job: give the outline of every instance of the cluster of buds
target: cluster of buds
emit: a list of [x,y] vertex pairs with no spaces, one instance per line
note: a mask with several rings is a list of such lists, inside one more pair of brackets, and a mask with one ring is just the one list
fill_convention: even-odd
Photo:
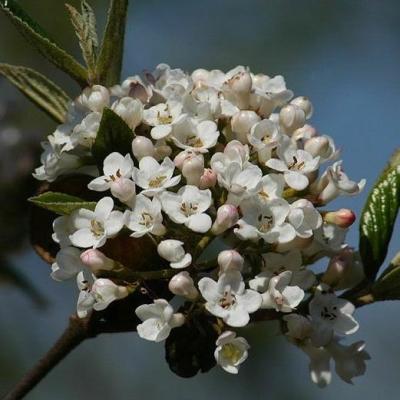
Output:
[[[43,144],[42,164],[34,173],[37,179],[52,182],[63,176],[79,173],[93,176],[87,188],[101,196],[94,210],[80,208],[55,220],[53,238],[61,247],[52,268],[52,278],[62,280],[77,276],[79,289],[78,315],[84,317],[132,295],[150,277],[166,283],[163,295],[148,290],[152,303],[139,305],[135,310],[139,322],[136,330],[141,338],[157,342],[179,337],[176,332],[187,332],[196,318],[198,324],[211,320],[214,335],[211,357],[227,372],[236,374],[247,357],[250,346],[244,337],[237,337],[233,329],[241,328],[266,316],[281,320],[283,334],[310,357],[311,379],[322,387],[331,380],[330,361],[334,360],[338,375],[347,382],[364,373],[367,354],[361,341],[345,347],[341,340],[357,331],[358,325],[352,314],[355,308],[350,302],[336,295],[336,291],[353,287],[363,279],[358,256],[345,242],[346,232],[355,220],[355,214],[346,208],[334,211],[325,207],[338,196],[354,195],[362,191],[365,181],[354,182],[345,174],[332,138],[319,133],[309,122],[314,108],[307,97],[294,97],[282,77],[254,74],[241,65],[227,72],[199,69],[189,74],[161,63],[152,73],[132,76],[119,85],[107,88],[98,85],[85,89],[70,107],[68,119]],[[105,110],[113,112],[132,132],[132,145],[124,154],[111,147],[100,169],[96,164],[92,152]],[[120,246],[118,260],[111,255],[108,244],[127,237],[133,242],[146,243],[153,252],[145,272],[136,271],[132,280],[126,270],[136,270],[133,262],[123,260],[126,247]],[[324,258],[328,269],[318,276],[310,267]],[[181,307],[175,310],[170,301],[175,296],[179,299]]]

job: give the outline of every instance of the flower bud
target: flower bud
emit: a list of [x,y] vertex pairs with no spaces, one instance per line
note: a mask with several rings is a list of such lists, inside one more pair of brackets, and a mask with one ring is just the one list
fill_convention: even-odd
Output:
[[314,157],[321,156],[327,152],[329,148],[330,144],[328,138],[325,136],[317,136],[309,139],[305,142],[304,146],[304,150],[311,154]]
[[205,169],[200,179],[199,189],[204,189],[211,188],[215,186],[217,181],[217,176],[216,172],[209,168]]
[[164,158],[168,157],[170,156],[172,152],[172,148],[163,141],[161,140],[160,140],[156,142],[154,149],[155,149],[154,156],[153,156],[157,161],[164,160]]
[[202,154],[197,154],[183,162],[182,170],[182,174],[185,178],[188,185],[199,186],[201,177],[204,171],[204,158]]
[[133,130],[141,123],[143,116],[143,107],[142,103],[138,100],[130,97],[124,97],[117,101],[112,105],[112,110],[124,120],[129,127]]
[[303,110],[297,106],[292,104],[289,104],[282,108],[279,115],[279,121],[287,133],[293,133],[297,129],[302,127],[305,123],[305,114]]
[[335,211],[327,212],[323,214],[323,219],[325,222],[333,224],[341,228],[347,228],[351,226],[354,222],[356,218],[355,214],[352,210],[348,209],[341,209],[337,211]]
[[311,138],[317,136],[318,133],[316,129],[312,125],[306,124],[300,128],[297,129],[293,132],[292,137],[293,140],[299,140],[301,139],[306,140]]
[[136,190],[135,183],[131,180],[127,178],[121,177],[110,183],[110,189],[113,196],[117,198],[122,202],[129,205],[133,205],[136,195]]
[[225,250],[220,252],[218,256],[218,264],[220,268],[219,271],[219,275],[228,271],[242,271],[244,263],[244,259],[237,251],[233,250]]
[[227,82],[230,88],[234,93],[239,94],[245,94],[250,93],[250,92],[252,85],[252,79],[250,73],[249,73],[245,71],[241,71],[236,74],[231,78]]
[[343,276],[347,266],[347,263],[345,259],[339,255],[332,257],[330,261],[327,269],[321,278],[321,282],[326,284],[334,288],[339,282]]
[[129,291],[127,287],[123,286],[119,286],[109,279],[101,278],[95,280],[91,289],[91,293],[93,294],[96,301],[93,308],[98,311],[105,309],[109,304],[115,300],[121,299],[129,295]]
[[90,269],[93,273],[97,273],[101,270],[112,270],[115,265],[115,261],[105,256],[103,253],[96,249],[88,249],[81,254],[80,257],[83,264]]
[[174,163],[176,167],[180,170],[182,170],[184,162],[195,156],[195,155],[196,154],[189,150],[190,151],[182,151],[179,153],[178,153],[174,159]]
[[168,285],[169,289],[173,294],[187,298],[189,300],[194,300],[198,297],[199,293],[194,284],[193,280],[190,275],[187,271],[182,271],[171,278]]
[[161,241],[157,248],[158,254],[164,259],[170,262],[171,268],[179,269],[188,267],[191,263],[192,257],[189,253],[185,253],[183,246],[183,242],[177,240],[170,239]]
[[79,96],[77,101],[84,106],[95,112],[102,112],[105,107],[109,106],[110,96],[109,90],[107,88],[100,85],[93,85],[95,86],[85,88],[82,94]]
[[297,97],[290,102],[290,104],[296,105],[298,107],[303,110],[305,114],[305,118],[307,119],[311,118],[311,117],[313,113],[313,106],[311,102],[307,97],[301,96]]
[[246,110],[244,111],[239,111],[232,117],[231,122],[231,126],[232,130],[236,135],[239,141],[243,143],[248,143],[247,135],[250,133],[251,128],[258,122],[262,119],[254,111]]
[[237,209],[234,205],[228,204],[224,204],[218,208],[217,212],[217,216],[215,221],[211,229],[214,234],[218,235],[224,232],[228,229],[235,225],[239,219],[239,214]]
[[209,71],[200,68],[193,71],[191,76],[194,83],[203,82],[207,81],[207,80],[209,76]]
[[152,157],[154,155],[155,149],[152,141],[148,138],[144,136],[136,136],[136,137],[132,142],[132,150],[133,154],[138,161],[140,161],[143,157],[150,156]]

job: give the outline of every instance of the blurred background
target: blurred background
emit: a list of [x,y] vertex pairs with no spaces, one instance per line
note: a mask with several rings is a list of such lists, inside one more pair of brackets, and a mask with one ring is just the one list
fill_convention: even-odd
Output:
[[[353,208],[359,215],[369,189],[390,155],[399,144],[400,103],[400,3],[396,0],[291,0],[185,0],[135,0],[130,6],[123,77],[145,69],[152,70],[160,61],[190,71],[198,67],[228,69],[240,64],[249,66],[253,72],[285,75],[288,87],[298,95],[307,95],[313,102],[316,111],[311,122],[322,132],[331,135],[343,151],[342,156],[348,173],[353,179],[368,178],[367,190],[358,197],[338,201],[334,206]],[[255,331],[250,328],[243,332],[252,345],[249,361],[242,366],[239,376],[231,376],[216,368],[207,374],[187,380],[175,376],[165,363],[163,346],[139,340],[135,334],[104,335],[81,345],[27,397],[33,400],[107,399],[126,400],[136,398],[194,400],[225,398],[235,399],[376,399],[384,395],[386,399],[397,399],[400,374],[400,303],[388,302],[362,308],[356,313],[362,329],[349,340],[365,340],[372,359],[364,376],[355,380],[355,386],[348,385],[334,376],[332,384],[323,391],[310,382],[306,357],[277,334],[278,330],[274,323],[265,323]],[[43,355],[65,327],[67,318],[74,310],[77,292],[74,283],[57,283],[49,278],[49,267],[30,250],[27,237],[28,208],[25,199],[36,187],[29,174],[39,162],[39,142],[55,128],[54,124],[5,81],[0,81],[0,394],[8,388]],[[4,16],[0,14],[0,62],[30,66],[51,77],[73,96],[78,95],[78,88],[31,50]],[[67,49],[78,56],[79,50],[61,0],[19,0],[21,4]],[[105,21],[106,0],[89,0],[97,12],[100,29]],[[396,225],[389,257],[399,250],[399,224]],[[348,236],[349,243],[356,246],[358,239],[357,227],[353,227]]]

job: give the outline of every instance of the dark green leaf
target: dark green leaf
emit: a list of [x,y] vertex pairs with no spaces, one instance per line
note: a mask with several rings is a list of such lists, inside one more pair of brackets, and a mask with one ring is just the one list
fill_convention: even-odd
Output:
[[375,300],[400,300],[400,253],[399,252],[395,258],[392,261],[388,268],[385,270],[372,287],[372,292]]
[[64,91],[51,81],[41,74],[29,68],[4,64],[0,64],[0,74],[7,78],[14,85],[28,98],[36,105],[44,111],[51,117],[59,123],[63,123],[67,112],[68,104],[71,100]]
[[109,109],[104,109],[97,136],[92,148],[92,152],[100,171],[102,171],[104,159],[112,152],[118,152],[124,155],[131,153],[131,147],[134,136],[133,132],[125,122],[115,113]]
[[105,86],[111,86],[119,83],[122,65],[125,29],[128,5],[128,0],[111,0],[108,16],[108,20],[99,55],[97,65],[97,82]]
[[64,215],[68,215],[77,209],[81,208],[85,208],[90,210],[94,210],[97,202],[90,202],[74,196],[63,193],[53,192],[48,191],[38,196],[30,197],[29,201],[40,207],[59,214]]
[[195,315],[191,315],[185,322],[183,326],[173,329],[170,334],[165,343],[166,355],[166,359],[171,370],[179,376],[184,377],[191,377],[196,375],[199,371],[206,372],[215,366],[216,362],[214,357],[215,343],[218,337],[218,334],[215,328],[216,319],[203,313],[199,310]]
[[400,165],[395,161],[397,157],[393,156],[392,161],[382,174],[372,189],[365,204],[360,220],[360,239],[359,248],[366,275],[370,280],[374,280],[381,266],[385,259],[400,204]]
[[7,17],[12,21],[19,31],[25,38],[29,42],[45,57],[57,67],[68,74],[79,83],[83,87],[87,85],[87,73],[84,67],[79,63],[70,55],[58,46],[49,36],[40,25],[35,22],[22,8],[15,0],[0,0],[0,7]]
[[98,40],[96,30],[96,21],[94,13],[89,4],[84,0],[81,5],[82,7],[82,15],[72,6],[66,3],[66,6],[70,14],[71,21],[73,25],[78,38],[83,57],[88,68],[89,80],[91,82],[95,79],[96,61],[96,49],[98,45]]

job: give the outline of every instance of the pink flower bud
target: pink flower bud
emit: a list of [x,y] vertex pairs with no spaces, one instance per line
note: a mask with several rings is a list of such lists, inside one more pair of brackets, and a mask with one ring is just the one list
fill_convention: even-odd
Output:
[[82,263],[90,269],[94,274],[101,270],[112,270],[115,265],[115,261],[105,256],[103,253],[96,249],[89,249],[84,251],[80,256]]
[[329,148],[330,144],[328,138],[325,136],[317,136],[309,139],[305,142],[304,146],[304,150],[308,152],[314,157],[321,156],[327,152]]
[[187,184],[197,186],[199,186],[201,178],[204,172],[204,158],[202,154],[193,155],[190,159],[186,159],[183,163],[182,170],[182,175],[185,177]]
[[355,213],[351,210],[347,209],[340,209],[340,210],[332,212],[327,212],[323,214],[323,218],[325,222],[330,223],[336,225],[341,228],[347,228],[351,226],[354,222],[356,218],[356,217]]
[[253,125],[254,125],[262,119],[253,111],[246,110],[244,111],[239,111],[232,117],[231,122],[231,126],[232,130],[236,135],[239,141],[243,143],[248,143],[247,137]]
[[195,155],[196,154],[191,151],[181,151],[174,159],[174,163],[177,168],[181,170],[182,170],[184,162],[190,159],[195,156]]
[[222,233],[236,224],[239,219],[239,215],[238,211],[236,207],[230,204],[225,204],[218,208],[217,212],[217,216],[215,221],[211,229],[214,234],[217,235]]
[[313,113],[313,106],[311,102],[307,97],[302,96],[298,97],[297,97],[289,103],[295,105],[304,111],[306,119],[312,118],[311,117]]
[[292,104],[289,104],[282,108],[279,114],[279,121],[287,133],[291,134],[297,129],[302,127],[305,123],[306,118],[303,110],[297,106]]
[[169,289],[173,294],[187,298],[189,300],[194,300],[198,297],[199,293],[194,284],[193,280],[190,275],[187,271],[184,271],[179,273],[172,277],[168,285]]
[[204,189],[211,188],[215,186],[217,181],[217,174],[212,169],[209,168],[205,169],[200,179],[199,189]]
[[218,256],[218,264],[220,268],[219,273],[220,274],[224,273],[228,271],[236,270],[237,271],[241,271],[243,268],[244,263],[244,259],[237,251],[233,250],[226,250],[221,252],[220,252]]
[[148,138],[144,136],[137,136],[132,142],[132,151],[136,159],[140,161],[142,157],[149,156],[153,156],[154,154],[154,146],[151,140]]
[[339,255],[333,257],[330,261],[327,269],[321,278],[321,282],[325,283],[331,287],[335,287],[343,277],[345,271],[348,264],[344,258]]
[[118,198],[122,202],[129,205],[133,205],[136,195],[136,191],[135,184],[131,179],[121,177],[110,183],[110,189],[113,196]]

